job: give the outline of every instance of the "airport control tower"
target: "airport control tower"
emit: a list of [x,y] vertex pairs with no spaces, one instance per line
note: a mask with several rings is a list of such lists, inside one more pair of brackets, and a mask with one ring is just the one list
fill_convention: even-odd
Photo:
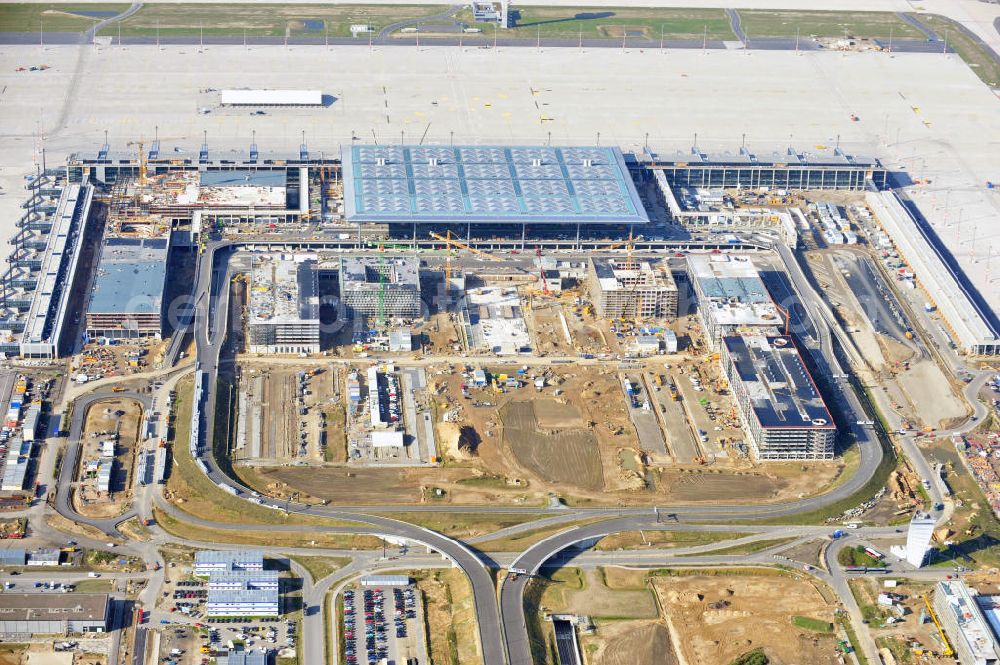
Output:
[[893,553],[902,558],[912,565],[918,568],[925,564],[930,550],[930,542],[936,521],[929,513],[916,512],[911,520],[907,534],[907,540],[905,548],[897,546],[892,548]]

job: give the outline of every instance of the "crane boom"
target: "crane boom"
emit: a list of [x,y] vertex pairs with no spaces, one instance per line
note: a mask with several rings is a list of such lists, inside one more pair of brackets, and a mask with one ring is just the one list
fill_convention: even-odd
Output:
[[450,237],[450,232],[448,237],[433,232],[429,232],[430,237],[443,242],[450,246],[464,250],[492,261],[502,262],[503,259],[474,248],[466,244],[456,240]]
[[923,598],[930,617],[938,631],[943,645],[942,655],[947,656],[952,656],[954,653],[950,643],[940,623],[936,614],[933,609],[929,599],[927,595],[924,595]]
[[131,141],[126,144],[129,146],[137,146],[138,151],[139,173],[139,184],[141,187],[145,187],[147,183],[147,156],[144,149],[144,141],[141,139],[136,142]]

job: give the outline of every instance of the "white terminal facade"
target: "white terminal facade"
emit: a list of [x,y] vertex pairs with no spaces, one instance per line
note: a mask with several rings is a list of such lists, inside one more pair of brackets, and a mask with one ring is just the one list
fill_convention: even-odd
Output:
[[827,407],[791,338],[786,336],[747,335],[723,337],[719,356],[750,445],[758,460],[809,460],[830,459],[834,457],[837,430]]
[[717,349],[723,336],[750,334],[777,335],[782,322],[780,312],[773,302],[752,261],[748,257],[720,255],[692,255],[688,257],[689,277],[698,301],[698,310],[709,347]]
[[282,353],[320,353],[320,311],[318,277],[314,258],[308,255],[270,257],[253,255],[249,292],[248,347],[250,352],[267,354]]
[[906,207],[894,191],[883,191],[866,193],[866,202],[874,213],[876,219],[912,270],[916,281],[924,291],[929,301],[937,308],[957,345],[963,352],[973,355],[1000,355],[1000,333],[995,328],[986,307],[978,302],[964,275],[947,261],[942,250]]

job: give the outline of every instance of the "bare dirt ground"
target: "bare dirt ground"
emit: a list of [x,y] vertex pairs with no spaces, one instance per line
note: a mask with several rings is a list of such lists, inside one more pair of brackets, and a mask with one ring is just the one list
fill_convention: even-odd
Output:
[[483,662],[476,635],[476,622],[470,584],[462,572],[456,569],[440,571],[420,571],[417,577],[416,586],[423,597],[429,638],[429,646],[433,662],[455,662],[473,665]]
[[809,663],[815,665],[832,665],[838,662],[833,637],[800,629],[790,622],[793,616],[805,616],[828,621],[833,620],[833,609],[810,583],[786,576],[703,576],[654,578],[653,585],[672,626],[674,634],[684,635],[681,647],[686,662],[702,665],[727,665],[743,653],[762,647],[773,663]]
[[[564,291],[560,298],[532,298],[532,307],[525,310],[526,318],[537,350],[544,353],[564,354],[578,352],[596,354],[617,351],[614,335],[609,332],[607,323],[590,313],[587,305],[574,303],[576,297],[586,298],[586,294],[581,288],[570,291]],[[567,342],[560,313],[561,312],[570,335],[571,342]],[[522,296],[522,301],[527,302],[527,298]]]
[[[574,568],[564,568],[553,572],[546,582],[541,597],[540,605],[546,612],[574,614],[588,616],[594,623],[596,631],[579,633],[581,647],[591,665],[674,665],[678,663],[666,624],[642,571],[608,568],[585,570]],[[546,640],[552,641],[551,625],[544,621],[541,627]]]
[[742,471],[724,468],[700,467],[683,469],[669,468],[658,469],[658,486],[662,494],[672,499],[684,501],[760,500],[807,496],[832,483],[843,470],[843,462],[837,460],[830,462],[810,463],[806,470],[801,463],[773,463]]
[[941,427],[954,420],[962,417],[968,413],[967,407],[955,394],[948,379],[937,365],[929,359],[912,364],[909,370],[905,370],[898,375],[898,380],[913,405],[914,412],[918,420],[932,427]]
[[635,588],[611,588],[605,585],[602,571],[595,569],[584,570],[572,568],[567,568],[553,575],[542,597],[543,606],[554,612],[565,612],[590,616],[594,618],[608,617],[638,619],[655,619],[658,615],[658,609],[653,595],[648,588],[642,586]]
[[781,551],[782,556],[816,567],[819,567],[821,563],[821,552],[826,541],[820,540],[812,540],[793,546]]
[[[428,469],[259,467],[259,474],[269,482],[280,482],[279,492],[295,490],[336,503],[384,503],[390,498],[397,502],[543,504],[551,492],[576,505],[640,504],[666,501],[691,502],[728,500],[761,501],[790,499],[812,494],[831,484],[844,470],[843,462],[753,464],[743,460],[685,467],[652,465],[643,455],[626,407],[618,373],[611,369],[556,366],[545,369],[546,384],[541,393],[534,388],[530,371],[523,379],[525,386],[497,391],[492,388],[474,388],[459,366],[428,367],[428,391],[434,396],[439,452],[445,457],[442,467]],[[514,374],[509,367],[495,371]],[[470,398],[462,397],[463,383]]]
[[[74,505],[80,513],[89,517],[109,517],[121,514],[131,499],[137,445],[143,408],[136,402],[129,399],[108,399],[93,403],[86,416],[81,440],[82,448],[78,477],[82,479],[86,462],[101,457],[101,441],[114,440],[117,432],[116,449],[116,464],[111,479],[109,495],[99,494],[96,488],[96,478],[87,479],[79,485],[79,489],[73,496]],[[92,435],[102,432],[111,432],[107,434]]]
[[[323,462],[323,452],[319,446],[322,414],[337,394],[335,381],[339,372],[329,367],[316,368],[315,375],[307,377],[302,402],[308,410],[306,414],[299,414],[297,390],[300,370],[295,367],[254,362],[245,365],[241,374],[240,393],[245,396],[246,413],[237,413],[245,436],[236,438],[236,454],[239,461],[249,464],[303,462],[317,464]],[[305,455],[300,454],[300,430],[306,433]],[[259,456],[255,455],[253,440],[259,436],[260,445]],[[305,423],[305,429],[301,429],[301,423]]]
[[595,665],[641,665],[646,664],[667,665],[678,665],[679,661],[674,653],[667,627],[661,621],[620,621],[602,623],[599,629],[603,639],[599,644],[587,635],[581,640],[585,647],[594,643],[589,662]]
[[535,415],[534,405],[543,401],[530,402],[510,402],[499,413],[504,426],[504,440],[511,453],[511,459],[531,476],[554,483],[577,487],[591,491],[603,489],[604,481],[596,438],[592,432],[578,428],[543,428]]

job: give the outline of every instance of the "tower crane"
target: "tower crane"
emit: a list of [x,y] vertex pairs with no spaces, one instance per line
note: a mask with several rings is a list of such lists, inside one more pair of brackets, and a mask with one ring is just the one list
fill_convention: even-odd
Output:
[[541,244],[536,247],[536,255],[539,266],[539,275],[541,282],[543,293],[547,296],[551,295],[550,294],[545,276],[545,272],[542,261],[542,253]]
[[139,167],[139,183],[140,187],[145,187],[147,183],[147,156],[144,147],[144,142],[141,138],[139,141],[131,141],[126,144],[129,146],[137,146]]
[[778,311],[785,319],[784,332],[784,336],[789,336],[790,330],[790,321],[791,313],[789,308],[784,308],[773,301],[774,306]]
[[[492,261],[503,261],[503,259],[481,251],[452,238],[450,229],[448,229],[446,237],[434,232],[429,232],[429,236],[445,243],[449,250],[453,247],[464,250]],[[450,251],[446,258],[445,279],[445,289],[447,290],[451,275],[451,254]]]
[[643,239],[643,235],[633,236],[631,230],[628,239],[612,244],[605,248],[607,250],[613,250],[625,246],[627,251],[626,264],[631,265],[635,242]]
[[955,654],[941,624],[931,604],[929,597],[925,594],[923,599],[929,615],[938,631],[943,646],[942,655],[949,657]]

